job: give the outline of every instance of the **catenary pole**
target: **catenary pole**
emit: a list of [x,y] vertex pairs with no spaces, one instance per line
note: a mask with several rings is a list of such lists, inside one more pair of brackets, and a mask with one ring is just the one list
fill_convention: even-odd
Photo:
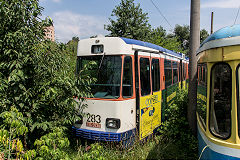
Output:
[[210,34],[214,33],[213,32],[213,17],[214,13],[212,11],[211,13],[211,29]]
[[188,95],[189,99],[188,104],[188,119],[189,125],[195,135],[197,134],[196,114],[197,98],[197,61],[196,52],[200,44],[200,0],[191,0],[191,4],[190,23],[190,44],[189,63],[189,82]]

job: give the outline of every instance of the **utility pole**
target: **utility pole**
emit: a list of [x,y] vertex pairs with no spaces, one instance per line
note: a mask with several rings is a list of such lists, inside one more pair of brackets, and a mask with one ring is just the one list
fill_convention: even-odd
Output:
[[212,11],[211,13],[211,30],[210,34],[214,33],[213,32],[213,17],[214,13]]
[[189,125],[195,135],[197,135],[197,128],[196,117],[197,97],[197,61],[196,52],[198,48],[200,45],[200,0],[191,0],[191,4],[190,23],[190,44],[189,63],[189,82],[188,95],[189,99],[188,104],[188,119]]

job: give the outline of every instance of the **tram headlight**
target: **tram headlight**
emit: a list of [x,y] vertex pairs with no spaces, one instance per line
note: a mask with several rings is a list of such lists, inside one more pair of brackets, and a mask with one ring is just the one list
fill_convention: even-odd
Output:
[[106,121],[106,127],[109,128],[115,129],[119,129],[121,124],[120,121],[120,119],[112,118],[107,118]]

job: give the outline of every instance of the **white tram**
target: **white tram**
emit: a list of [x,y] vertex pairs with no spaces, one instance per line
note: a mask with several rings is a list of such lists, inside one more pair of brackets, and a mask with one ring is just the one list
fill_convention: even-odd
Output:
[[100,38],[95,38],[80,40],[78,45],[77,62],[77,70],[81,70],[85,65],[92,61],[97,65],[88,72],[98,80],[93,84],[91,84],[92,92],[92,97],[83,102],[88,105],[83,111],[84,115],[82,121],[78,121],[74,124],[73,129],[76,135],[83,138],[96,140],[122,142],[126,143],[133,140],[137,134],[140,140],[141,140],[152,134],[161,124],[164,119],[164,109],[173,102],[177,88],[181,88],[186,86],[188,63],[188,59],[182,54],[174,52],[150,43],[131,39],[115,37],[104,37]]

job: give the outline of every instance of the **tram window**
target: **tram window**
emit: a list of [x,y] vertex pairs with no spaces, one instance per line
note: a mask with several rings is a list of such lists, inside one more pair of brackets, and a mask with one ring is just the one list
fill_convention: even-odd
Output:
[[182,79],[184,82],[185,78],[184,74],[185,72],[185,67],[183,62],[182,64]]
[[157,91],[161,90],[160,89],[160,75],[159,60],[157,59],[152,59],[152,87],[154,92]]
[[[206,100],[207,94],[207,86],[205,82],[203,82],[203,77],[202,75],[205,75],[205,64],[200,64],[202,65],[198,65],[198,78],[197,95],[198,95],[197,98],[197,110],[199,117],[200,120],[203,125],[204,129],[206,129],[206,121],[207,99]],[[202,74],[201,74],[201,70],[203,70]]]
[[185,64],[185,79],[189,78],[188,77],[188,64]]
[[151,90],[150,81],[150,63],[148,58],[140,58],[140,73],[141,89],[141,95],[144,96],[150,94]]
[[173,73],[173,84],[176,84],[178,81],[178,71],[177,62],[173,61],[172,63]]
[[91,92],[94,98],[96,98],[117,99],[120,95],[120,88],[122,64],[122,60],[120,56],[104,56],[104,58],[101,54],[101,56],[84,56],[80,58],[79,59],[81,65],[79,69],[83,69],[84,66],[93,62],[94,62],[94,66],[93,64],[91,68],[90,66],[87,71],[89,76],[94,78],[96,79],[95,83],[91,84],[90,83],[91,91]]
[[205,68],[207,67],[203,66],[202,73],[203,71],[202,75],[202,79],[203,83],[206,83],[206,69]]
[[198,79],[201,84],[202,78],[202,67],[200,65],[198,68],[198,77],[199,75]]
[[237,75],[236,80],[237,78],[237,97],[238,95],[237,100],[237,111],[238,125],[238,135],[240,138],[240,65],[238,65],[237,70]]
[[187,71],[186,63],[183,63],[183,71],[182,72],[183,76],[183,80],[186,80],[186,69]]
[[167,87],[171,85],[172,83],[172,74],[171,61],[170,60],[166,60],[165,58],[164,63],[164,67],[165,81],[165,87]]
[[182,81],[182,76],[181,78],[182,73],[181,75],[182,71],[181,69],[182,63],[178,63],[178,73],[179,81]]
[[224,63],[220,63],[213,66],[211,74],[211,95],[210,100],[211,98],[210,111],[210,122],[209,120],[210,126],[210,130],[212,133],[214,135],[221,138],[226,139],[230,136],[231,128],[231,100],[232,84],[231,69],[228,65]]
[[133,92],[133,87],[132,66],[132,58],[129,56],[128,56],[124,58],[124,62],[123,75],[123,82],[122,86],[123,86],[122,90],[122,94],[124,98],[127,98],[132,96]]

